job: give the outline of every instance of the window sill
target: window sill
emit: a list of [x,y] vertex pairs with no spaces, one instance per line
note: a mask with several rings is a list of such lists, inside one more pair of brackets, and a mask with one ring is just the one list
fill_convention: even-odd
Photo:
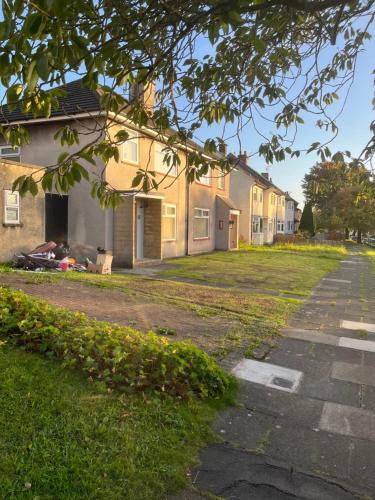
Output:
[[135,162],[130,160],[122,159],[121,158],[121,163],[127,164],[135,166],[140,166],[140,162],[138,161]]
[[2,227],[23,227],[23,224],[19,222],[12,223],[8,223],[4,222],[2,225],[4,226]]
[[204,240],[208,240],[211,238],[209,237],[193,237],[193,240],[196,241]]
[[162,240],[163,243],[172,243],[177,241],[176,237],[175,239],[170,239]]

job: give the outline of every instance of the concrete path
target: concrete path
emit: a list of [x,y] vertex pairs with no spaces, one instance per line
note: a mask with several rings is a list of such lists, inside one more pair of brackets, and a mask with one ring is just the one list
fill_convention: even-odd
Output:
[[201,451],[201,462],[193,472],[193,483],[197,489],[226,499],[267,500],[296,498],[301,499],[338,500],[375,498],[375,280],[368,260],[360,255],[353,255],[341,263],[340,267],[321,281],[310,298],[290,321],[284,332],[286,338],[262,361],[230,359],[227,366],[241,379],[238,406],[230,408],[219,417],[215,424],[215,430],[224,439],[224,443],[214,444]]

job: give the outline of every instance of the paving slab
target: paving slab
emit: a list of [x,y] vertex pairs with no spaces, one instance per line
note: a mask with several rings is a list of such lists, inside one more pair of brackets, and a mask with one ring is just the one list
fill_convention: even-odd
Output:
[[244,359],[233,368],[232,373],[239,378],[287,392],[295,392],[298,388],[303,375],[302,372],[288,368],[267,363],[246,359]]
[[[341,434],[367,440],[375,441],[375,416],[374,412],[345,405],[342,405],[330,402],[325,402],[319,424],[319,429],[332,433]],[[375,452],[375,445],[374,447],[374,454]]]
[[350,338],[342,337],[340,337],[339,340],[338,344],[340,347],[344,347],[352,349],[364,351],[375,352],[375,342],[373,341],[369,341]]
[[331,374],[332,378],[344,381],[351,382],[355,384],[361,384],[366,385],[375,386],[375,366],[371,366],[359,365],[343,362],[334,362],[332,366],[332,372]]
[[367,330],[368,332],[375,333],[375,324],[368,323],[359,321],[355,321],[341,320],[340,323],[341,328],[344,328],[352,330]]

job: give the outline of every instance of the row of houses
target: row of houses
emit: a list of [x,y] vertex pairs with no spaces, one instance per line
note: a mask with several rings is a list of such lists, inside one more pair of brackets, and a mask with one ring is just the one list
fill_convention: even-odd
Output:
[[[83,87],[79,79],[64,86],[67,96],[60,99],[60,106],[47,118],[36,118],[16,110],[10,112],[5,106],[0,109],[0,121],[5,124],[23,125],[28,129],[30,142],[14,149],[4,143],[0,145],[0,183],[3,193],[0,201],[3,223],[0,227],[0,261],[9,260],[14,253],[27,250],[46,240],[67,243],[76,258],[94,257],[98,246],[113,251],[115,265],[133,267],[168,258],[220,250],[238,249],[240,240],[257,244],[271,244],[276,234],[293,233],[295,229],[297,204],[289,195],[273,184],[266,174],[260,174],[248,165],[245,153],[236,158],[236,167],[226,176],[215,171],[209,172],[190,184],[181,173],[186,166],[188,155],[202,149],[192,141],[178,147],[179,165],[171,168],[164,160],[164,145],[156,140],[154,131],[145,127],[138,131],[127,118],[126,112],[114,115],[103,112],[99,92]],[[53,137],[61,127],[70,124],[81,134],[80,147],[93,141],[103,125],[107,125],[110,135],[114,137],[119,130],[126,129],[130,137],[120,148],[119,160],[112,159],[106,164],[98,161],[95,168],[89,166],[92,179],[99,174],[114,189],[121,193],[123,201],[115,210],[101,208],[97,200],[90,196],[91,184],[82,182],[73,187],[66,196],[41,192],[35,197],[28,195],[22,198],[10,188],[18,176],[32,173],[38,178],[48,166],[53,165],[61,151],[61,142]],[[132,188],[132,181],[138,169],[147,166],[162,183],[158,190],[146,194]],[[148,106],[153,106],[154,90],[151,86],[143,91],[142,96]]]

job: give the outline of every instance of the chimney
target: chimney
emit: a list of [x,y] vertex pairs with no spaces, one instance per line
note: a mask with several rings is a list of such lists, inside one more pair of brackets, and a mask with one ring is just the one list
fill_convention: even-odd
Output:
[[152,112],[154,108],[155,94],[155,84],[152,82],[145,83],[147,84],[139,83],[131,84],[129,88],[129,101],[132,102],[138,100],[142,100],[143,104],[144,104],[146,109]]
[[238,157],[239,161],[246,164],[247,165],[248,156],[246,151],[243,151],[245,152],[239,154]]
[[219,143],[218,148],[219,152],[224,156],[227,156],[227,144],[223,141]]

